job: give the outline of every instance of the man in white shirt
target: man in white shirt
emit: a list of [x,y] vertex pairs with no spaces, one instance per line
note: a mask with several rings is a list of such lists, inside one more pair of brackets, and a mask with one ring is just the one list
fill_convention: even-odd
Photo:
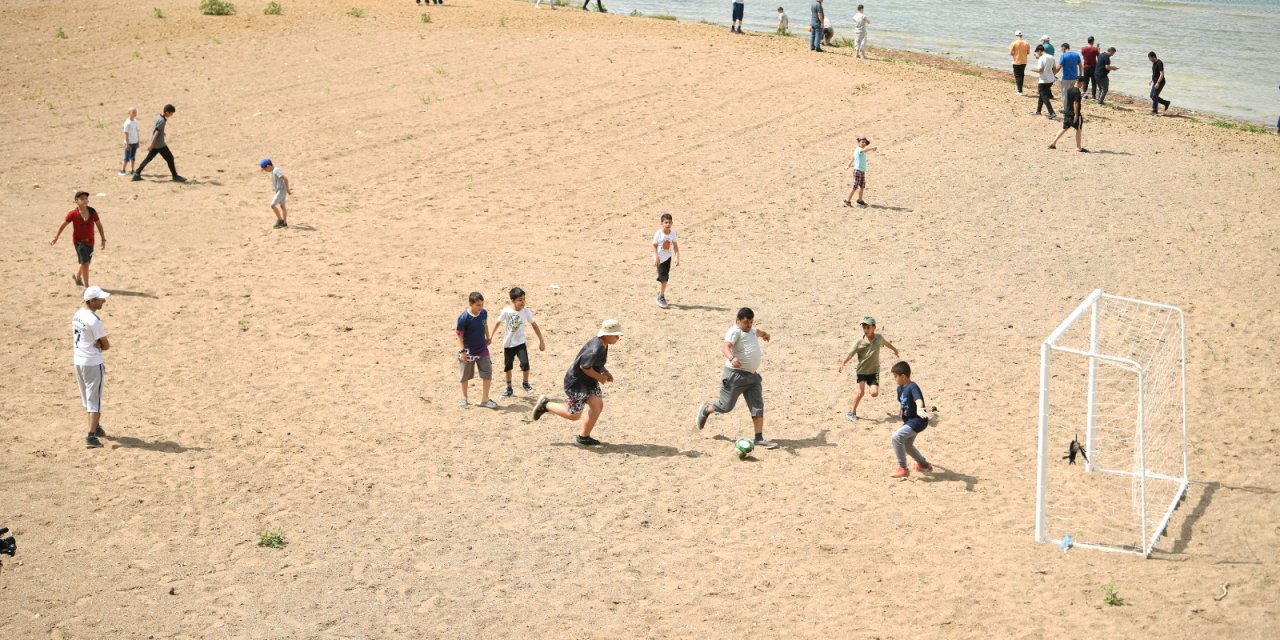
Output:
[[753,422],[755,446],[768,449],[776,448],[777,444],[763,438],[764,408],[761,377],[758,373],[762,358],[758,338],[768,342],[771,338],[770,333],[754,328],[754,314],[751,308],[743,307],[738,312],[735,324],[726,333],[721,351],[725,358],[719,399],[714,403],[703,402],[697,409],[696,427],[700,430],[704,428],[707,418],[713,413],[727,413],[733,409],[739,396],[744,396]]
[[1053,56],[1047,53],[1044,45],[1038,45],[1035,49],[1036,65],[1031,70],[1038,74],[1038,101],[1035,115],[1041,115],[1043,107],[1047,107],[1048,111],[1047,117],[1051,120],[1057,118],[1052,103],[1053,99],[1052,88],[1056,80],[1056,72],[1061,69]]
[[106,372],[101,353],[110,348],[106,329],[97,313],[104,305],[110,294],[96,285],[84,289],[83,296],[84,305],[72,317],[73,364],[83,405],[88,413],[88,434],[84,442],[88,448],[98,448],[103,445],[98,438],[106,435],[100,424],[102,388]]
[[855,48],[856,58],[866,59],[865,49],[866,51],[867,31],[866,26],[872,23],[866,16],[864,10],[864,5],[858,5],[857,12],[854,17]]
[[136,165],[136,154],[139,143],[139,139],[138,124],[136,118],[137,111],[135,107],[128,110],[128,117],[124,122],[123,127],[123,131],[125,138],[125,144],[124,157],[119,175],[127,175],[126,171],[126,167],[134,164],[134,168],[129,168],[128,173],[132,173]]

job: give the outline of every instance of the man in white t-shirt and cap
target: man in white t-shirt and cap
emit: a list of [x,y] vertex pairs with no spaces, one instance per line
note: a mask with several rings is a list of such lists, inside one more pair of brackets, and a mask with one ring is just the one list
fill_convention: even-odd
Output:
[[110,294],[97,286],[90,286],[83,291],[83,305],[72,317],[73,363],[77,382],[83,405],[88,413],[88,434],[84,442],[88,448],[98,448],[103,445],[98,438],[106,435],[100,424],[102,390],[105,374],[102,352],[110,348],[105,327],[97,313],[104,305]]
[[865,14],[864,5],[858,4],[854,19],[855,49],[855,57],[858,58],[866,59],[867,25],[872,24]]

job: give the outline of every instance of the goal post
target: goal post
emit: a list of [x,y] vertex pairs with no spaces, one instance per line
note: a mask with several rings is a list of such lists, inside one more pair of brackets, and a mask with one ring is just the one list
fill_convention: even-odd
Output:
[[[1174,306],[1108,294],[1096,289],[1042,342],[1038,428],[1035,537],[1038,542],[1059,544],[1070,535],[1075,546],[1149,556],[1186,492],[1188,486],[1185,328],[1183,311]],[[1084,451],[1073,466],[1067,459],[1070,444],[1078,439]]]

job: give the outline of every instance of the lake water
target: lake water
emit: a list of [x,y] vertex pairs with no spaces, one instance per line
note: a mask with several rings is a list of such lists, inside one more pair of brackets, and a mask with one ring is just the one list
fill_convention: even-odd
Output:
[[[862,0],[872,24],[869,31],[870,45],[939,54],[997,69],[1010,70],[1009,45],[1018,29],[1034,47],[1042,35],[1049,35],[1055,47],[1065,41],[1078,51],[1092,34],[1101,45],[1119,49],[1112,63],[1121,68],[1111,74],[1111,91],[1146,97],[1151,66],[1145,54],[1154,49],[1165,63],[1168,83],[1163,95],[1178,107],[1218,113],[1273,127],[1280,110],[1280,62],[1271,52],[1280,42],[1280,0],[886,0],[879,2]],[[606,0],[605,5],[613,13],[669,14],[685,21],[703,20],[728,25],[733,0]],[[777,6],[785,7],[794,33],[805,34],[809,19],[809,0],[746,0],[745,30],[772,32],[777,28]],[[824,0],[825,9],[832,15],[837,38],[852,35],[852,19],[858,3],[852,0]]]

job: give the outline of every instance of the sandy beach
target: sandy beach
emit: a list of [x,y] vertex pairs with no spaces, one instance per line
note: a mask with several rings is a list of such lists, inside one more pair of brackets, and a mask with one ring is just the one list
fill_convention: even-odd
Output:
[[[1270,638],[1280,622],[1280,369],[1280,220],[1280,138],[1221,127],[1194,113],[1153,119],[1143,106],[1085,107],[1085,153],[1045,149],[1062,124],[1033,116],[1035,95],[1014,96],[1012,78],[879,48],[864,62],[844,48],[812,55],[803,40],[509,1],[459,0],[426,8],[405,0],[284,1],[280,17],[242,0],[234,17],[200,16],[194,0],[138,4],[12,1],[0,23],[3,226],[0,273],[9,291],[0,319],[0,526],[13,528],[20,548],[0,572],[0,638],[1087,638]],[[1191,489],[1151,559],[1034,543],[1039,344],[1092,289],[1175,304],[1187,311]],[[471,290],[483,291],[494,319],[512,286],[524,287],[548,345],[532,352],[532,384],[555,397],[573,356],[606,317],[623,323],[594,449],[573,445],[576,426],[553,417],[522,423],[537,395],[499,400],[499,410],[457,407],[454,322]],[[79,189],[90,191],[110,241],[93,259],[93,282],[114,293],[101,313],[109,333],[103,449],[88,450],[71,362],[69,323],[80,302],[70,243],[48,243]],[[889,439],[898,423],[891,385],[846,422],[853,375],[835,373],[867,314],[877,318],[944,419],[916,442],[939,470],[896,481]],[[763,352],[766,434],[781,446],[738,461],[731,442],[752,430],[745,406],[693,429],[694,408],[719,390],[721,339],[744,304],[773,338]],[[118,175],[122,119],[136,105],[144,134],[165,102],[177,106],[167,139],[187,184],[173,184],[158,159],[139,183]],[[662,212],[673,213],[682,248],[664,310],[657,307],[650,241]],[[854,135],[871,137],[866,210],[843,207]],[[269,155],[292,181],[289,230],[272,230],[270,179],[256,165]],[[1099,588],[1114,580],[1125,605],[1105,606]],[[283,550],[256,545],[268,529],[288,539]]]

